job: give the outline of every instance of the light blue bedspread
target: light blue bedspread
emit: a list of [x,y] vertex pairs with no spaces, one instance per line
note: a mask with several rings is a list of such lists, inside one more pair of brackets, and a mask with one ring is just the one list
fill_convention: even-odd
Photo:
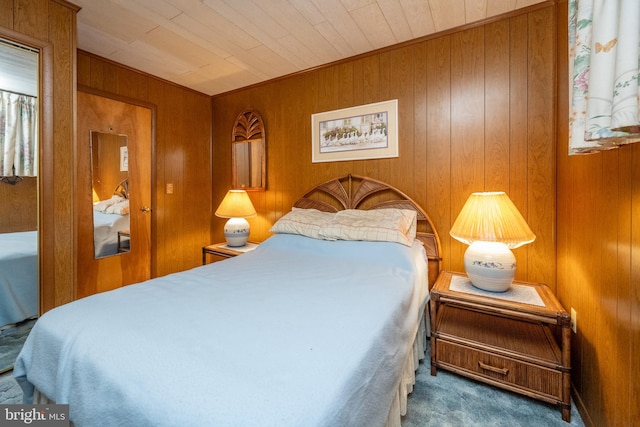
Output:
[[38,242],[37,231],[29,231],[0,234],[0,326],[17,323],[37,315],[38,311]]
[[411,348],[421,310],[427,297],[427,268],[422,247],[382,242],[322,241],[300,236],[281,234],[269,238],[254,251],[235,258],[93,296],[50,310],[38,320],[15,364],[14,373],[29,400],[35,387],[55,402],[70,404],[70,418],[78,426],[376,426],[385,422],[400,379],[401,368]]

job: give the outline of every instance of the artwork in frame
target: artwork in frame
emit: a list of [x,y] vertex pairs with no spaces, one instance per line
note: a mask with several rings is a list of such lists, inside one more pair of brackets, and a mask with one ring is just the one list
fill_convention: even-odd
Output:
[[312,163],[399,157],[398,156],[398,136],[397,99],[314,114],[311,118],[312,134]]
[[120,171],[125,172],[129,171],[128,170],[128,147],[126,146],[121,146],[120,149]]

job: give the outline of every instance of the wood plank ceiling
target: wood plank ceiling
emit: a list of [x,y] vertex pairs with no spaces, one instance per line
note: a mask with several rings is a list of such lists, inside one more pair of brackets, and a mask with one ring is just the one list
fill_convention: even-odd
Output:
[[544,1],[540,0],[74,0],[81,9],[78,14],[78,47],[86,51],[209,95],[214,95],[257,83],[480,20]]

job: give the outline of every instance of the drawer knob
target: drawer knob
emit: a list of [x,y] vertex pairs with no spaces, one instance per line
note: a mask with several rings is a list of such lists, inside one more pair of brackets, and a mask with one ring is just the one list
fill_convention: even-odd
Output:
[[478,364],[481,369],[493,372],[502,375],[507,375],[509,370],[508,368],[500,368],[491,366],[484,363],[478,360]]

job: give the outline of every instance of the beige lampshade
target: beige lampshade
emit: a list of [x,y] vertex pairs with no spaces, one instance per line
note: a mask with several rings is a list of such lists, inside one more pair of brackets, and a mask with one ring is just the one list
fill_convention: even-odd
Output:
[[229,190],[220,204],[215,213],[216,216],[224,218],[245,218],[255,216],[256,212],[248,195],[245,190]]
[[534,241],[536,237],[514,204],[504,192],[478,192],[470,195],[450,230],[450,235],[456,239],[469,245],[476,241],[495,242],[501,242],[512,249]]

